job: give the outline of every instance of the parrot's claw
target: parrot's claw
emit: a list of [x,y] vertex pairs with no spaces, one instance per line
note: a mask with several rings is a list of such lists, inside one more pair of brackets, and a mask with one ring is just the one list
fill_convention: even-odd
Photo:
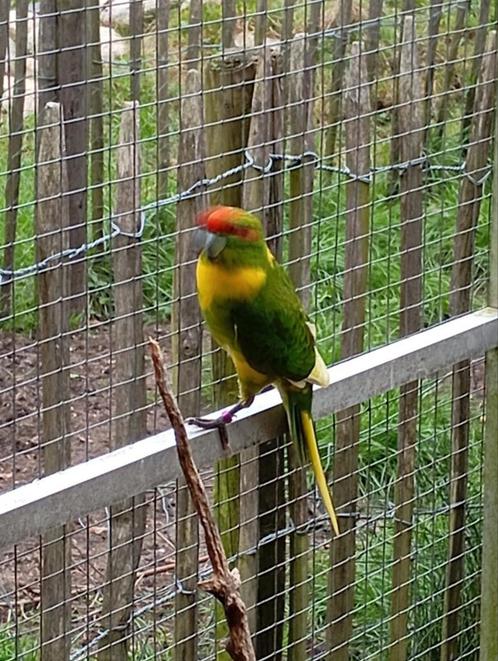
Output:
[[234,406],[221,414],[219,417],[214,419],[198,417],[193,417],[186,419],[186,423],[190,425],[195,425],[203,429],[218,429],[223,450],[226,452],[231,450],[226,429],[226,425],[231,423],[238,412],[253,403],[254,397],[248,397],[248,398],[239,402]]
[[230,423],[234,416],[228,411],[217,418],[213,419],[208,418],[196,417],[187,418],[185,422],[190,425],[194,425],[200,428],[209,430],[210,429],[218,429],[222,448],[225,452],[230,451],[230,447],[226,429],[226,425]]

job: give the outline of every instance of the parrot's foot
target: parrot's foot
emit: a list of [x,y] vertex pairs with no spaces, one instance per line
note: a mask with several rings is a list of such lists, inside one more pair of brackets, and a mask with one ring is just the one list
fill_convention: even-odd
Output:
[[226,430],[226,425],[231,423],[238,412],[244,408],[249,407],[255,397],[251,397],[251,398],[241,401],[236,405],[224,412],[219,417],[214,419],[199,417],[195,417],[187,418],[185,422],[190,425],[194,425],[204,429],[218,429],[219,431],[221,444],[224,451],[230,450],[230,447]]

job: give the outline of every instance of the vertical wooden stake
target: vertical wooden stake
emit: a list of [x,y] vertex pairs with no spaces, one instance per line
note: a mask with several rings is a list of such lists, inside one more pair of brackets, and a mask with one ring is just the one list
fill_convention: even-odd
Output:
[[490,8],[491,0],[481,0],[479,4],[479,11],[478,26],[476,30],[474,42],[474,53],[471,66],[470,83],[466,92],[465,101],[465,106],[462,121],[462,144],[467,143],[467,135],[472,119],[472,111],[474,107],[477,85],[483,55],[486,43],[486,37],[488,30]]
[[[491,141],[494,106],[494,84],[496,73],[496,55],[493,32],[488,43],[476,94],[464,175],[461,181],[455,237],[450,302],[451,315],[459,315],[469,311],[471,302],[471,295],[474,253],[474,238],[482,199],[483,187],[478,181],[486,170]],[[465,513],[466,509],[470,405],[470,361],[466,360],[454,365],[453,372],[452,442],[451,467],[448,561],[447,565],[441,651],[441,661],[450,661],[458,655],[459,641],[459,621],[461,606],[460,599],[464,574]]]
[[451,37],[448,34],[449,46],[447,51],[446,64],[444,71],[444,80],[442,88],[444,90],[439,103],[439,107],[437,111],[437,125],[436,134],[439,142],[443,139],[445,129],[447,121],[450,98],[454,98],[455,94],[451,91],[452,87],[451,83],[453,76],[455,65],[458,58],[458,50],[462,39],[464,35],[464,29],[465,23],[470,7],[470,2],[464,2],[456,5],[456,15],[455,22],[452,28]]
[[[496,440],[498,436],[498,347],[486,354],[486,423],[484,443],[483,474],[483,521],[482,554],[481,621],[480,650],[480,661],[492,661],[498,657],[498,628],[496,624],[498,609],[498,545],[496,541],[498,537],[498,444]],[[488,303],[498,312],[498,113],[495,112],[493,202],[490,237],[490,275]],[[498,105],[498,78],[494,86],[495,109]]]
[[425,66],[426,67],[425,88],[425,98],[424,119],[425,131],[424,144],[427,150],[432,111],[435,65],[437,48],[438,36],[443,7],[442,0],[430,0],[428,32],[428,39]]
[[[285,611],[286,538],[283,536],[271,542],[267,541],[260,551],[258,559],[259,571],[258,576],[256,638],[256,658],[271,658],[278,661],[282,658]],[[285,485],[281,477],[285,469],[284,438],[280,437],[266,442],[259,446],[259,461],[258,514],[259,536],[263,538],[285,527],[286,513]],[[277,258],[281,258],[281,241],[283,222],[283,193],[284,181],[283,164],[274,161],[269,182],[269,202],[262,212],[269,247]],[[270,150],[275,153],[283,153],[283,113],[281,84],[282,66],[281,58],[277,55],[272,55],[271,64],[271,97],[272,111],[266,115],[268,122],[271,126],[269,130]]]
[[[70,314],[68,268],[60,263],[40,273],[37,278],[39,314],[40,366],[43,403],[42,426],[42,449],[45,476],[70,466],[71,451],[69,438],[70,424],[69,387],[67,333]],[[49,255],[68,247],[69,241],[68,223],[69,219],[65,162],[63,118],[61,105],[49,102],[42,113],[39,132],[40,140],[37,171],[37,194],[39,201],[36,208],[37,259],[41,260]],[[69,570],[71,561],[70,544],[66,537],[67,526],[60,526],[43,535],[41,582],[41,626],[40,657],[42,661],[67,661],[69,657],[69,633],[71,629],[71,576]]]
[[190,69],[200,69],[201,61],[202,37],[202,0],[190,0],[190,7],[188,33],[188,44],[186,54],[186,66]]
[[[7,271],[14,268],[14,249],[17,231],[17,221],[21,168],[21,162],[23,139],[26,61],[27,52],[28,12],[29,0],[20,0],[17,4],[16,11],[15,58],[15,78],[10,118],[8,154],[7,179],[5,193],[5,201],[6,205],[5,218],[3,266]],[[0,289],[0,314],[7,316],[10,311],[12,288],[12,282],[8,281]]]
[[7,47],[9,39],[9,20],[10,0],[0,0],[0,94],[1,94],[0,98],[3,98],[4,88],[4,81],[7,59]]
[[348,42],[349,28],[352,18],[352,0],[341,0],[339,4],[340,8],[338,20],[339,35],[334,41],[332,60],[333,66],[329,94],[328,124],[327,129],[327,138],[325,150],[325,155],[330,157],[334,155],[336,147],[337,135],[339,126],[338,122],[342,112],[341,103],[343,94],[342,91],[342,85],[345,67],[345,55]]
[[[311,257],[313,209],[314,164],[310,157],[306,157],[289,172],[290,197],[289,206],[289,237],[288,241],[289,273],[294,285],[298,290],[305,309],[309,308],[311,276]],[[288,70],[284,72],[289,106],[289,132],[291,136],[289,150],[291,154],[298,155],[315,150],[312,132],[313,96],[314,78],[312,70],[306,67],[309,57],[307,44],[304,35],[293,37],[289,44]],[[288,659],[293,661],[307,656],[309,598],[309,543],[307,534],[299,530],[290,535],[289,592],[289,644]],[[308,522],[308,511],[306,471],[301,467],[294,454],[294,449],[290,446],[290,465],[294,468],[289,480],[290,515],[297,530]]]
[[[397,478],[395,486],[395,532],[393,548],[392,595],[390,631],[391,639],[389,658],[393,661],[402,661],[407,658],[409,641],[408,618],[411,595],[412,560],[411,553],[415,491],[414,477],[416,453],[419,383],[415,381],[407,384],[400,389],[397,465]],[[422,321],[422,280],[423,176],[421,164],[408,165],[400,175],[401,257],[400,336],[406,336],[420,329]],[[399,141],[401,162],[408,163],[421,157],[423,148],[424,113],[422,84],[418,68],[418,61],[415,22],[412,14],[404,17],[400,58],[399,95],[400,110],[398,119],[400,135]]]
[[[212,177],[245,161],[244,153],[248,138],[251,104],[255,71],[254,63],[242,52],[233,52],[210,62],[206,69],[206,82],[205,107],[207,142],[206,175]],[[215,488],[216,510],[220,531],[227,557],[235,556],[239,547],[238,531],[239,513],[239,455],[218,461]],[[227,354],[213,344],[212,366],[214,403],[216,407],[220,407],[239,398],[233,365]],[[242,175],[238,174],[224,180],[210,195],[210,204],[223,204],[240,207],[242,202]],[[223,616],[218,608],[216,641],[225,637],[227,632]],[[224,46],[228,47],[233,34],[230,22],[223,23]],[[233,11],[232,0],[227,0],[223,5],[224,16]],[[226,657],[224,652],[220,652],[220,658]]]
[[[348,358],[363,351],[369,250],[370,187],[368,181],[359,178],[367,177],[370,171],[370,148],[371,138],[369,84],[366,57],[356,41],[351,48],[351,55],[346,72],[345,83],[346,87],[345,106],[346,163],[350,170],[360,177],[347,182],[347,195],[343,322],[341,348],[341,358]],[[327,604],[327,640],[329,661],[347,661],[349,657],[349,641],[352,631],[352,613],[354,605],[356,546],[355,528],[356,518],[358,449],[360,426],[360,406],[355,406],[340,412],[337,416],[336,448],[333,475],[335,504],[340,512],[349,516],[340,519],[341,535],[331,541],[330,551],[329,596]]]
[[141,91],[141,77],[142,55],[142,50],[144,30],[144,15],[143,0],[131,0],[129,4],[130,30],[131,35],[130,48],[130,58],[131,62],[130,73],[130,92],[132,100],[140,101]]
[[166,198],[168,190],[168,173],[167,169],[169,165],[169,138],[168,133],[170,133],[168,92],[169,70],[169,60],[168,56],[169,44],[169,14],[170,4],[169,0],[158,0],[157,25],[157,123],[158,149],[158,175],[157,188],[158,199]]
[[[174,298],[171,329],[173,333],[172,354],[177,365],[173,373],[173,386],[177,395],[180,408],[184,416],[195,416],[200,414],[202,340],[200,313],[196,298],[195,268],[196,264],[196,253],[193,235],[197,215],[202,207],[202,198],[198,196],[179,202],[177,208],[175,269],[174,274]],[[183,479],[177,482],[176,521],[177,552],[176,561],[176,577],[181,588],[175,598],[175,659],[197,659],[197,642],[198,620],[196,591],[198,568],[198,524],[193,504]],[[189,70],[184,81],[184,95],[181,108],[181,126],[178,153],[178,191],[186,190],[204,176],[204,135],[202,131],[203,115],[200,74],[195,70]]]
[[[113,390],[113,406],[114,427],[112,441],[113,450],[146,437],[146,396],[144,354],[142,264],[140,237],[133,237],[140,225],[140,134],[138,106],[135,102],[126,104],[122,114],[117,158],[118,178],[115,223],[130,236],[118,235],[113,242],[113,262],[115,317],[112,329],[115,351],[115,384]],[[115,504],[111,509],[109,526],[110,546],[102,607],[103,625],[108,631],[99,644],[99,661],[128,658],[129,622],[132,609],[135,574],[139,562],[145,529],[145,500],[143,495]]]
[[[257,62],[251,112],[251,120],[247,147],[257,166],[264,168],[268,162],[271,149],[270,140],[271,121],[269,121],[272,98],[271,63],[269,50],[264,49]],[[259,474],[259,447],[244,451],[240,456],[241,468],[240,479],[240,519],[239,548],[242,553],[256,545],[259,538],[258,500]],[[259,552],[248,555],[242,555],[239,561],[239,568],[241,579],[241,595],[248,609],[249,626],[252,634],[256,634]],[[245,171],[242,195],[242,207],[261,216],[264,212],[268,213],[270,182],[270,177],[255,167]]]
[[[59,43],[57,25],[57,0],[40,0],[39,8],[37,53],[38,73],[38,114],[41,115],[47,103],[58,101],[57,78],[57,63]],[[39,138],[37,135],[37,147],[39,143]]]
[[366,35],[365,42],[365,46],[367,53],[367,66],[369,78],[371,85],[371,105],[374,110],[377,108],[377,100],[374,96],[377,90],[376,82],[379,56],[380,29],[384,0],[370,0],[368,11],[368,19],[373,24],[365,30]]
[[224,53],[229,49],[233,48],[234,44],[234,33],[236,21],[236,5],[235,0],[222,0],[222,38],[221,40]]
[[91,4],[87,9],[87,30],[89,46],[87,48],[87,68],[89,80],[88,91],[89,135],[90,150],[91,190],[91,207],[92,235],[95,239],[104,235],[104,136],[103,115],[104,111],[103,96],[103,70],[100,31],[100,6],[97,0],[90,0]]
[[[55,49],[57,56],[56,71],[56,80],[51,82],[52,87],[59,84],[58,99],[63,105],[64,111],[66,149],[68,157],[67,165],[69,189],[69,205],[71,229],[70,234],[70,247],[79,247],[86,241],[87,221],[87,114],[86,37],[84,28],[86,0],[57,0],[55,11],[56,21],[55,35],[59,40]],[[71,265],[71,308],[73,313],[82,314],[86,306],[86,261],[80,258],[73,261]]]

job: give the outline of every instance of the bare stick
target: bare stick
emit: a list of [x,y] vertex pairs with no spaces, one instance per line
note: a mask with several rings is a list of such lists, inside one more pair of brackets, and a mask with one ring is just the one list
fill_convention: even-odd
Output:
[[188,488],[190,492],[199,520],[204,531],[207,551],[213,570],[213,577],[199,583],[199,587],[213,595],[223,605],[229,629],[229,638],[226,644],[226,650],[234,661],[257,661],[252,644],[245,605],[240,596],[240,579],[237,570],[230,571],[220,534],[216,526],[205,488],[192,456],[183,419],[175,398],[167,381],[161,349],[156,341],[149,338],[149,342],[154,369],[156,384],[175,434],[179,462]]

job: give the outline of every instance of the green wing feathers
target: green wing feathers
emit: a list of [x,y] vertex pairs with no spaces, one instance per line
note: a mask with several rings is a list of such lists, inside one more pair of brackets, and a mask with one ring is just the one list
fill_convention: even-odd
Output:
[[294,444],[299,461],[303,465],[309,461],[312,468],[317,486],[335,534],[339,535],[339,528],[336,514],[332,498],[321,462],[311,413],[312,387],[309,383],[302,389],[298,389],[283,383],[279,388],[287,415],[290,434]]

